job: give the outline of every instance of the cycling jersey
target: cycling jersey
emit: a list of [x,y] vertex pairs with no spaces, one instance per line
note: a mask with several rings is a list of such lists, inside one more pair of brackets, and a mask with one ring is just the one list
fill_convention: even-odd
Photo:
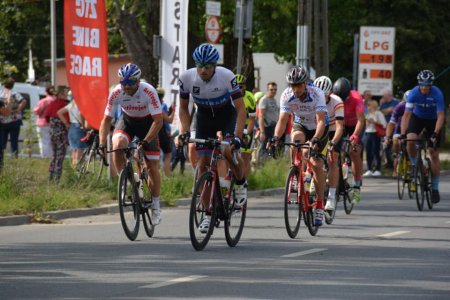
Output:
[[343,102],[340,97],[334,94],[331,94],[330,97],[329,102],[325,105],[327,105],[327,109],[329,120],[330,128],[329,126],[329,131],[334,132],[332,131],[336,131],[336,119],[341,120],[345,119],[344,118],[344,106]]
[[392,113],[391,118],[389,122],[395,124],[394,134],[395,133],[400,133],[401,120],[405,110],[406,105],[406,101],[402,101],[395,107]]
[[306,97],[304,101],[302,101],[296,97],[290,87],[286,88],[283,92],[280,99],[280,112],[294,113],[294,122],[300,124],[308,130],[316,130],[316,113],[321,111],[325,112],[325,125],[328,126],[329,122],[326,103],[324,94],[322,90],[316,87],[312,83],[306,84]]
[[351,89],[349,97],[344,102],[344,117],[345,115],[344,122],[346,127],[355,127],[358,121],[357,113],[364,113],[364,104],[362,96],[356,91]]
[[209,81],[202,80],[198,74],[196,68],[192,68],[181,74],[179,79],[180,93],[180,98],[185,99],[189,99],[189,95],[192,94],[195,103],[200,111],[205,111],[210,110],[214,116],[216,110],[223,108],[232,106],[231,99],[235,100],[241,98],[242,94],[237,83],[235,76],[231,71],[223,67],[217,66],[214,74]]
[[443,95],[441,91],[438,87],[432,86],[428,94],[426,95],[422,94],[419,89],[419,86],[415,86],[410,92],[406,101],[406,110],[411,111],[420,118],[430,120],[437,120],[437,112],[444,111],[444,99]]
[[137,90],[134,95],[129,95],[124,92],[120,84],[113,89],[109,95],[105,111],[105,115],[113,117],[116,110],[119,108],[128,116],[132,118],[141,118],[149,116],[162,115],[162,110],[159,98],[155,89],[152,85],[144,82],[140,82]]

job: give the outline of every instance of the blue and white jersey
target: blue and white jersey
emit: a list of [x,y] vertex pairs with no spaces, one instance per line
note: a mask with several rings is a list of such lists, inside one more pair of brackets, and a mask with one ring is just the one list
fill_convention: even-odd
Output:
[[291,87],[286,88],[283,92],[280,99],[280,112],[294,113],[294,122],[299,123],[307,129],[310,130],[315,130],[317,121],[316,118],[316,113],[321,111],[325,112],[325,125],[329,125],[329,121],[325,96],[322,90],[316,87],[311,83],[306,85],[306,97],[304,101],[302,101],[293,94]]
[[437,112],[444,111],[444,99],[443,95],[441,91],[438,87],[432,86],[431,87],[430,91],[427,95],[423,95],[420,91],[419,86],[415,86],[410,92],[406,101],[406,111],[412,111],[417,117],[430,120],[437,120]]
[[205,108],[212,109],[218,109],[232,106],[232,101],[242,97],[242,93],[241,93],[233,72],[223,67],[217,66],[214,74],[209,81],[202,80],[198,74],[196,68],[192,68],[181,74],[179,79],[180,93],[180,98],[185,99],[189,99],[189,95],[192,95],[195,103],[199,109]]

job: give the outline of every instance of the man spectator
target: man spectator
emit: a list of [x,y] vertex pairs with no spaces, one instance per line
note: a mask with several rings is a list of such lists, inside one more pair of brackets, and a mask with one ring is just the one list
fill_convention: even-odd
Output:
[[19,93],[12,91],[15,83],[14,79],[10,77],[5,81],[3,90],[0,91],[0,101],[2,101],[7,108],[9,112],[6,116],[0,116],[0,121],[2,124],[0,131],[0,151],[3,152],[6,147],[9,135],[11,147],[11,152],[17,159],[19,150],[18,143],[19,136],[20,132],[20,128],[22,125],[22,114],[27,104],[27,100]]
[[[390,121],[392,113],[396,105],[399,104],[399,101],[393,97],[392,92],[390,89],[384,89],[382,92],[382,96],[380,100],[380,110],[383,114],[385,116],[386,122],[387,123]],[[387,166],[389,168],[393,168],[392,148],[386,148],[386,152]]]
[[54,86],[48,86],[46,89],[46,97],[40,100],[37,104],[33,110],[33,113],[37,115],[36,122],[36,127],[39,139],[39,143],[40,153],[41,158],[48,158],[52,157],[52,151],[50,135],[50,125],[48,121],[44,116],[45,109],[51,102],[55,100],[55,93]]
[[277,91],[277,84],[274,82],[268,82],[267,85],[267,91],[265,96],[260,100],[258,105],[259,109],[259,127],[260,133],[259,137],[262,143],[263,153],[266,153],[266,145],[269,140],[273,138],[276,124],[278,120],[279,114],[279,107],[275,98]]

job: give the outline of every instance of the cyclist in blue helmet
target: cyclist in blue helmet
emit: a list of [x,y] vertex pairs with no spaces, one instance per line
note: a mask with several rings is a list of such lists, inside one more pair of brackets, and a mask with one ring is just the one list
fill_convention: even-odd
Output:
[[[238,205],[244,205],[247,200],[247,185],[244,174],[242,158],[238,154],[238,164],[233,163],[232,152],[240,149],[246,117],[246,111],[242,93],[233,72],[223,67],[217,65],[219,54],[216,48],[210,44],[200,44],[193,53],[195,68],[188,69],[179,76],[180,96],[180,109],[179,114],[181,125],[179,141],[186,141],[190,136],[191,121],[188,106],[191,95],[197,108],[195,138],[204,139],[215,138],[220,130],[225,140],[229,140],[233,146],[224,149],[223,154],[232,169],[236,179],[235,184],[235,195]],[[196,144],[197,164],[199,171],[199,176],[206,171],[212,153],[210,149],[206,149],[204,145]],[[200,221],[199,232],[207,232],[210,224],[210,219],[208,215]]]
[[[445,117],[444,108],[444,97],[441,90],[433,84],[435,78],[433,72],[429,70],[421,70],[417,76],[418,85],[411,90],[406,100],[406,106],[401,125],[401,137],[404,138],[407,133],[407,139],[416,139],[423,129],[426,128],[426,138],[430,140],[434,147],[429,147],[429,152],[431,159],[431,169],[433,177],[432,182],[432,200],[434,204],[440,202],[439,187],[440,161],[438,148],[440,145],[440,136],[441,130],[444,124]],[[407,150],[413,165],[416,163],[416,150],[414,142],[407,142]],[[418,188],[413,185],[413,189]]]

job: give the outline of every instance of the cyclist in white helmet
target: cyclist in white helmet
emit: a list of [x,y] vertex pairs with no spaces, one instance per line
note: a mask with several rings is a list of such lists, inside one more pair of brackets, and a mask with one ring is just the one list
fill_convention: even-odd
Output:
[[342,99],[338,96],[332,93],[332,89],[333,85],[331,79],[326,76],[321,76],[314,81],[314,85],[319,88],[324,92],[326,101],[329,120],[329,147],[330,153],[328,159],[329,172],[328,177],[329,191],[326,204],[325,209],[331,211],[335,209],[336,200],[335,198],[336,190],[339,180],[339,176],[338,157],[341,150],[342,142],[342,136],[344,132],[344,105]]
[[[161,180],[159,170],[160,151],[158,138],[158,134],[163,125],[163,117],[161,105],[156,89],[151,85],[145,82],[140,82],[141,71],[137,65],[129,63],[121,66],[118,72],[120,83],[110,92],[107,103],[103,120],[102,120],[99,133],[100,139],[100,149],[106,149],[106,144],[107,136],[110,130],[113,117],[116,110],[121,108],[122,112],[121,117],[117,120],[113,134],[112,141],[112,145],[113,149],[126,148],[135,136],[140,137],[146,156],[145,164],[149,172],[149,187],[152,193],[152,220],[154,225],[159,224],[161,220],[160,205],[160,192]],[[117,151],[113,153],[113,160],[119,174],[124,169],[125,163],[125,159],[123,151]]]

